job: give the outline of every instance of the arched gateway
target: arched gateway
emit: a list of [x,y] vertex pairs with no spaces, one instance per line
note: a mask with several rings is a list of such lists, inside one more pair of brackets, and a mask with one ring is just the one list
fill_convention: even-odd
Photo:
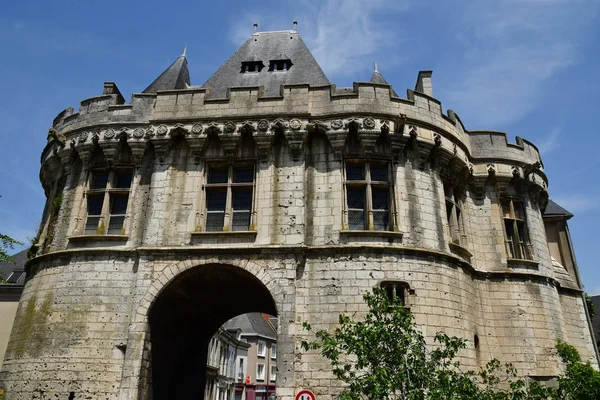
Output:
[[494,357],[514,364],[520,375],[547,377],[561,373],[561,363],[551,350],[557,337],[575,346],[585,359],[597,364],[583,294],[565,223],[572,215],[548,200],[548,182],[538,149],[525,139],[510,144],[503,132],[467,130],[460,119],[434,98],[430,71],[421,71],[407,98],[400,98],[377,69],[369,81],[355,82],[352,88],[339,88],[331,84],[296,31],[257,32],[201,86],[191,86],[186,55],[182,55],[142,93],[133,94],[128,105],[114,83],[106,82],[101,95],[82,101],[78,112],[69,107],[54,119],[42,157],[41,178],[47,198],[41,228],[27,265],[27,278],[0,375],[8,399],[177,400],[202,398],[207,341],[221,323],[238,314],[255,310],[279,316],[276,368],[277,400],[292,400],[299,391],[309,389],[321,400],[333,400],[338,389],[330,367],[317,353],[301,351],[304,320],[317,329],[335,329],[340,312],[360,317],[366,308],[361,294],[379,285],[402,297],[428,337],[440,330],[469,340],[469,347],[460,353],[465,366],[476,368]]
[[223,323],[235,316],[249,312],[260,312],[277,315],[275,302],[269,291],[262,282],[249,272],[241,268],[229,265],[211,264],[194,267],[185,271],[173,279],[156,298],[150,309],[148,320],[149,326],[151,361],[146,367],[151,369],[152,400],[201,399],[204,392],[208,342],[212,336]]

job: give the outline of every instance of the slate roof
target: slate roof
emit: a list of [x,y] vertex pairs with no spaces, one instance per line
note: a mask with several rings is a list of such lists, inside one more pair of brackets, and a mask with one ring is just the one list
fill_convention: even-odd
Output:
[[[280,84],[293,84],[326,85],[330,83],[328,79],[303,41],[297,31],[285,31],[259,32],[253,34],[206,82],[201,87],[212,88],[212,98],[226,98],[228,87],[245,86],[264,86],[264,96],[280,96]],[[270,60],[290,59],[292,66],[286,71],[269,71]],[[242,62],[261,60],[265,66],[260,72],[242,72]]]
[[23,285],[25,280],[24,266],[27,260],[27,256],[28,248],[18,253],[13,256],[15,263],[10,263],[0,262],[0,275],[10,283],[12,284]]
[[[375,64],[375,68],[370,80],[370,82],[375,83],[381,84],[385,84],[389,85],[389,84],[378,70],[377,68],[377,64]],[[392,92],[394,97],[399,97],[396,93],[392,87]]]
[[566,217],[566,219],[573,217],[573,214],[568,211],[550,199],[543,214],[543,217]]
[[254,334],[273,339],[276,339],[277,334],[272,324],[265,319],[261,313],[246,313],[233,318],[224,324],[223,327],[227,330],[240,330],[242,335],[252,335]]
[[145,89],[142,93],[155,93],[160,90],[186,89],[190,84],[190,80],[187,59],[185,54],[176,59],[168,68]]

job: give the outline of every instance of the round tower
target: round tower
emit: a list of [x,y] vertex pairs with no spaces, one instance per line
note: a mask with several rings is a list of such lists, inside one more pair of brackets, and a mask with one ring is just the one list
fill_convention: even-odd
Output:
[[463,364],[474,369],[495,357],[514,364],[522,376],[547,377],[560,374],[559,362],[552,350],[557,337],[576,346],[586,360],[596,357],[575,270],[562,270],[551,261],[542,215],[547,199],[547,180],[537,147],[522,138],[511,144],[503,132],[466,130],[455,112],[443,113],[441,103],[432,96],[431,71],[420,71],[415,88],[401,99],[377,69],[369,82],[356,82],[352,88],[339,88],[331,84],[296,31],[257,32],[202,86],[191,86],[185,53],[127,105],[115,83],[105,83],[102,95],[82,101],[77,113],[69,107],[54,119],[42,157],[40,179],[48,197],[38,238],[27,266],[26,283],[0,378],[9,398],[132,399],[190,399],[203,393],[208,340],[226,320],[248,311],[278,315],[277,396],[289,400],[301,389],[311,389],[320,399],[331,400],[337,393],[323,359],[317,353],[301,351],[303,321],[324,330],[336,326],[340,312],[359,316],[366,311],[361,295],[377,286],[403,299],[430,340],[438,330],[470,340],[461,355]]

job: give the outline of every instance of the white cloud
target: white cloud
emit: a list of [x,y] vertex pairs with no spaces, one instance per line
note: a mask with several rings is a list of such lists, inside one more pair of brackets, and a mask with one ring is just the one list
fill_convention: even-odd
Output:
[[597,13],[598,5],[592,0],[505,0],[492,2],[467,2],[454,27],[460,48],[454,69],[456,76],[455,82],[443,88],[441,97],[459,111],[463,118],[485,126],[509,123],[518,120],[536,107],[548,81],[566,68],[578,62],[580,55],[579,43],[584,39],[588,27]]
[[292,29],[292,20],[297,17],[299,31],[322,68],[330,79],[351,77],[358,81],[357,71],[372,68],[373,62],[379,58],[380,64],[390,68],[403,60],[398,50],[404,40],[396,33],[400,30],[395,22],[395,18],[406,12],[413,0],[298,0],[264,5],[263,3],[248,11],[232,25],[229,36],[236,45],[240,45],[251,36],[253,21],[259,21],[259,31],[271,30]]
[[539,142],[538,147],[539,150],[542,155],[545,155],[556,148],[558,144],[558,138],[561,132],[561,130],[557,128],[553,128],[547,135],[543,136],[542,140]]

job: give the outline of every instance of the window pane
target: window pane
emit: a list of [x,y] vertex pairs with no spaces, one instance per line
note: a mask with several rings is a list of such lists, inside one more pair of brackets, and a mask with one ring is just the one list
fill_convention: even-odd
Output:
[[120,188],[127,189],[131,187],[132,177],[132,172],[118,172],[115,176],[115,188]]
[[226,206],[226,191],[222,190],[207,190],[207,211],[224,211]]
[[375,166],[371,165],[370,171],[371,177],[371,181],[378,181],[387,182],[388,180],[387,167],[383,166]]
[[386,211],[380,211],[374,210],[373,213],[373,219],[374,229],[377,230],[387,230],[389,227],[389,211],[385,210]]
[[365,228],[365,221],[364,210],[348,210],[348,223],[349,229],[354,230],[364,230]]
[[208,212],[207,214],[206,225],[206,231],[221,231],[223,230],[224,218],[224,212]]
[[99,195],[88,195],[88,215],[93,215],[97,216],[101,214],[104,196],[103,194]]
[[233,211],[232,228],[233,231],[248,231],[250,224],[250,219],[251,213],[248,211],[239,212],[241,211]]
[[126,213],[128,200],[128,195],[113,195],[115,194],[111,195],[111,204],[110,213],[113,214],[118,214],[122,215]]
[[234,183],[249,183],[253,182],[254,173],[254,169],[252,168],[238,168],[240,169],[235,169],[234,174]]
[[349,180],[365,180],[364,167],[363,165],[351,165],[351,164],[346,166],[346,179]]
[[501,199],[501,203],[502,213],[504,218],[511,218],[512,216],[511,212],[510,211],[510,200],[506,199]]
[[108,180],[108,172],[94,172],[93,175],[91,187],[93,189],[102,189],[106,188]]
[[515,201],[513,201],[513,205],[515,216],[515,218],[520,219],[524,219],[523,207],[522,206],[521,202]]
[[110,219],[109,223],[108,232],[106,232],[110,235],[116,235],[123,234],[122,230],[125,218],[125,216],[111,216]]
[[251,210],[252,202],[252,190],[244,189],[235,189],[233,192],[233,210]]
[[514,220],[510,219],[506,219],[504,220],[505,224],[505,230],[506,230],[508,254],[509,258],[517,258],[517,253],[515,247],[515,239],[514,234],[515,236],[514,227]]
[[365,201],[365,188],[347,188],[347,201],[349,209],[364,209]]
[[228,181],[228,168],[210,168],[209,170],[208,183],[227,183]]
[[84,234],[96,234],[97,232],[100,217],[96,217],[88,216],[86,221],[85,230]]
[[389,210],[389,188],[376,188],[372,187],[372,201],[374,210]]

